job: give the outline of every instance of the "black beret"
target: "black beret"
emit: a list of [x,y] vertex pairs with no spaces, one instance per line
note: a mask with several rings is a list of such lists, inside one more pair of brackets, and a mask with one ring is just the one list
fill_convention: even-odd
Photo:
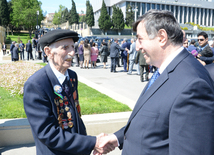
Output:
[[60,30],[56,30],[50,31],[43,36],[41,38],[39,41],[40,44],[42,49],[44,50],[44,47],[47,46],[48,46],[55,42],[65,39],[72,38],[74,42],[78,41],[79,37],[78,38],[78,33],[75,32],[70,30],[66,30],[58,29]]

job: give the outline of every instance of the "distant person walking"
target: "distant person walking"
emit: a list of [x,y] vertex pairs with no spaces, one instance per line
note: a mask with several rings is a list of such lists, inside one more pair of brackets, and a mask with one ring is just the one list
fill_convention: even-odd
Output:
[[84,48],[84,68],[88,68],[89,70],[89,63],[91,55],[91,47],[88,40],[86,39],[84,43],[83,50]]
[[11,59],[12,62],[13,60],[13,49],[15,46],[15,41],[13,41],[10,47]]
[[19,45],[20,53],[20,59],[23,60],[24,60],[24,50],[25,46],[23,42],[21,40]]
[[7,54],[6,53],[7,45],[3,42],[2,48],[3,52],[3,55]]
[[32,50],[32,45],[29,39],[28,42],[26,45],[27,56],[27,60],[29,60],[29,55],[30,57],[30,59],[35,60],[33,59]]
[[99,51],[97,47],[94,45],[96,45],[93,41],[91,51],[91,67],[92,69],[94,63],[94,69],[96,67],[96,63]]
[[20,44],[16,43],[14,48],[13,49],[12,54],[13,52],[13,61],[18,61],[19,59],[19,45]]
[[84,57],[83,53],[84,55],[84,48],[83,50],[84,41],[82,41],[84,40],[80,41],[79,48],[78,46],[79,54],[78,52],[79,56],[80,67],[82,70],[83,67]]
[[105,69],[106,68],[107,56],[109,55],[108,46],[107,48],[107,43],[103,42],[102,41],[102,46],[99,51],[101,56],[101,63],[102,61],[104,66],[102,67]]

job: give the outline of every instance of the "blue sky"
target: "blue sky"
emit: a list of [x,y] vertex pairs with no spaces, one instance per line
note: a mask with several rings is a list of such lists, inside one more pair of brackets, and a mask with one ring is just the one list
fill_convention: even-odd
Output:
[[[71,0],[38,0],[42,2],[42,7],[41,5],[43,12],[47,11],[47,13],[55,13],[55,11],[58,11],[59,7],[60,4],[68,8],[69,11],[71,8]],[[81,13],[81,10],[83,10],[85,14],[86,10],[86,0],[74,0],[75,4],[76,4],[76,8],[78,13]]]

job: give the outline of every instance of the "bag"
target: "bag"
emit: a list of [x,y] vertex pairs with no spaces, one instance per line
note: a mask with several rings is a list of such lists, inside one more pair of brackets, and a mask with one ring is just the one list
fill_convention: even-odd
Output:
[[97,63],[101,62],[99,61],[101,60],[97,58],[96,64]]

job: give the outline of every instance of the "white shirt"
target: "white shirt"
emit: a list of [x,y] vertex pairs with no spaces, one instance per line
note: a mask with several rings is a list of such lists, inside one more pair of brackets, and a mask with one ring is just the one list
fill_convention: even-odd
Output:
[[58,80],[61,85],[63,85],[61,84],[65,81],[66,77],[69,77],[68,72],[66,69],[65,75],[64,75],[57,70],[53,65],[52,63],[49,63],[51,68],[54,73],[54,74]]
[[183,46],[181,47],[177,50],[176,51],[171,53],[161,65],[159,69],[159,72],[161,75],[166,68],[173,60],[184,48]]

